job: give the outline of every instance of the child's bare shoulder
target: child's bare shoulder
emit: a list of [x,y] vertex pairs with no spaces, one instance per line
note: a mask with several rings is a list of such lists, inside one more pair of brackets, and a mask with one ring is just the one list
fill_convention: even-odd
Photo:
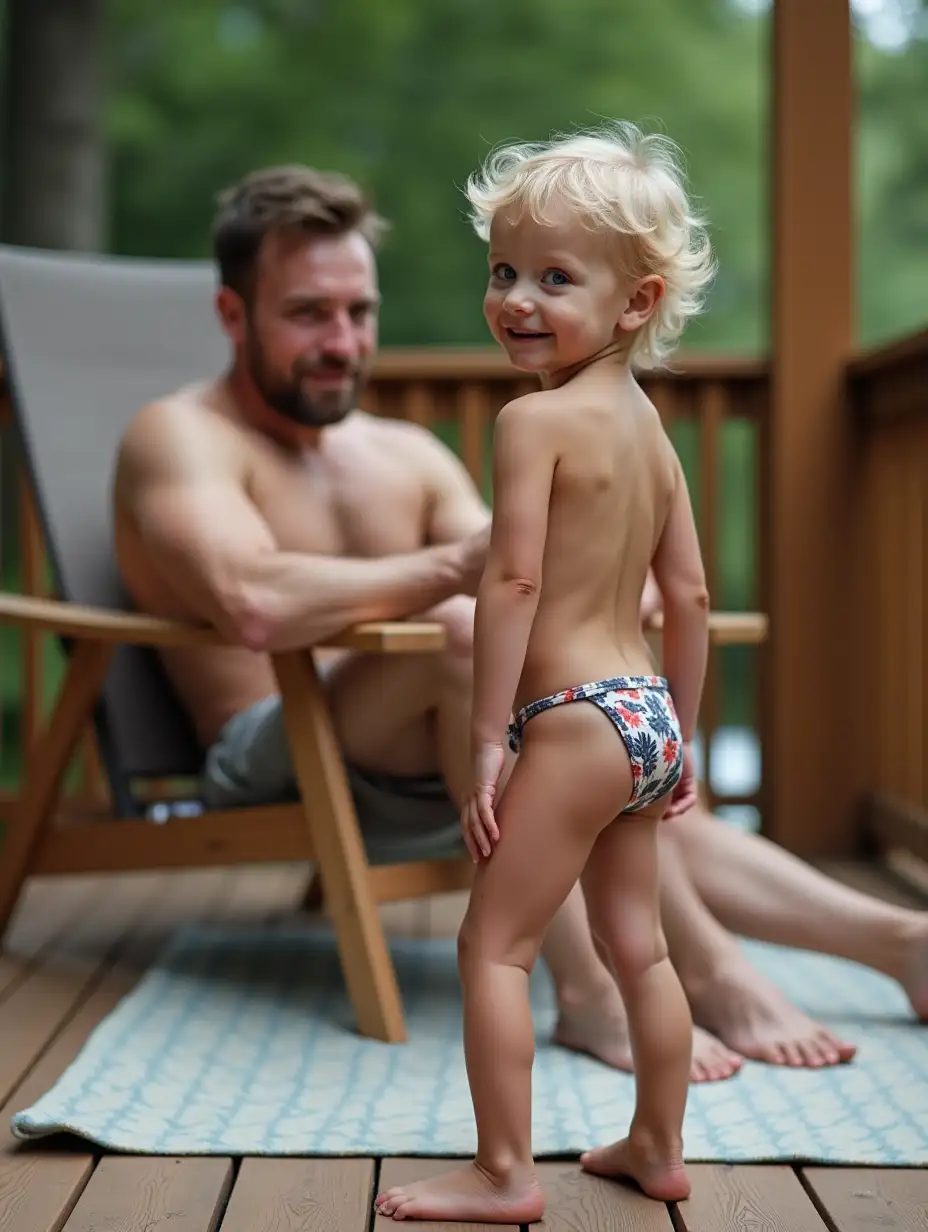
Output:
[[554,440],[561,417],[561,402],[555,397],[557,390],[537,390],[518,396],[505,404],[497,414],[495,433],[497,440],[513,439],[526,434],[546,440]]

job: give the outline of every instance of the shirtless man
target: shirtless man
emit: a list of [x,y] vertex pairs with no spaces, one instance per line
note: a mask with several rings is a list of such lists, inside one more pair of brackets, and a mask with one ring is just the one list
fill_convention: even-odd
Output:
[[[448,650],[441,656],[348,656],[329,670],[328,688],[345,751],[352,763],[395,776],[444,774],[457,805],[470,770],[468,743],[474,593],[485,559],[489,512],[458,461],[432,435],[406,423],[379,420],[352,410],[375,353],[378,292],[372,244],[381,227],[352,185],[305,169],[276,169],[250,176],[228,196],[217,219],[215,243],[221,285],[217,306],[235,356],[225,376],[169,395],[139,412],[126,434],[118,461],[114,517],[119,565],[138,608],[154,613],[215,621],[237,648],[169,653],[165,663],[210,755],[203,788],[216,800],[245,801],[291,789],[272,673],[260,650],[287,644],[306,645],[359,619],[404,616],[426,608],[448,631]],[[733,832],[698,807],[661,827],[664,930],[697,1020],[710,1024],[718,1036],[695,1032],[693,1078],[729,1077],[747,1056],[778,1063],[822,1065],[854,1053],[792,1006],[745,962],[732,932],[853,957],[900,979],[922,1013],[928,1014],[928,980],[916,984],[917,956],[928,947],[925,914],[901,911],[842,887],[763,839]],[[558,994],[558,1040],[627,1070],[631,1056],[621,999],[593,947],[579,890],[558,914],[542,949]],[[391,797],[353,766],[352,785],[375,812],[393,819],[433,814],[437,804],[429,792]],[[457,809],[445,804],[434,847],[419,835],[423,859],[457,834]],[[369,847],[390,845],[382,828],[367,831]]]

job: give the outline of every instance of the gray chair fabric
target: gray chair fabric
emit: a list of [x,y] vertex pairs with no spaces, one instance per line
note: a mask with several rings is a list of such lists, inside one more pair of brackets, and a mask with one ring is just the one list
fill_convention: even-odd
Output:
[[[117,608],[129,606],[114,563],[110,506],[113,462],[121,435],[132,416],[149,401],[221,370],[228,360],[228,347],[213,313],[215,274],[207,262],[143,261],[32,250],[0,245],[0,344],[26,469],[33,485],[57,594],[68,601]],[[197,773],[203,753],[153,651],[120,646],[106,682],[96,721],[102,756],[119,811],[135,812],[128,785],[133,778],[184,776]]]

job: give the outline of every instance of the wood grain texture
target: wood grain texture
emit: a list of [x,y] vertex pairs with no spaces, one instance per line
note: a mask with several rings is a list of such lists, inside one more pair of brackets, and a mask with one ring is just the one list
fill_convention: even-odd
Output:
[[691,1198],[677,1207],[680,1232],[729,1232],[733,1229],[756,1232],[826,1232],[826,1226],[793,1170],[786,1166],[720,1164],[716,1165],[694,1165],[688,1169],[693,1189]]
[[803,1170],[804,1179],[821,1207],[827,1214],[837,1232],[928,1232],[928,1169],[808,1168]]
[[104,1156],[64,1226],[66,1232],[197,1232],[213,1232],[218,1226],[232,1183],[232,1160],[220,1158],[180,1158]]
[[539,1164],[538,1172],[546,1193],[547,1207],[542,1223],[538,1227],[546,1232],[584,1232],[594,1229],[598,1232],[672,1232],[672,1222],[668,1205],[650,1200],[635,1187],[586,1174],[576,1162]]
[[367,1232],[371,1218],[376,1165],[373,1159],[263,1159],[249,1158],[244,1160],[222,1223],[222,1232],[336,1232]]

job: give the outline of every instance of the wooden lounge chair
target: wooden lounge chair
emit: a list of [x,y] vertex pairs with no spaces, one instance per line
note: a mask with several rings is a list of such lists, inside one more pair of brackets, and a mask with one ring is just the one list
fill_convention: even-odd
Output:
[[[171,818],[160,825],[146,819],[147,784],[197,776],[203,753],[157,659],[157,646],[217,644],[215,630],[129,612],[113,557],[109,492],[114,451],[130,416],[150,399],[225,366],[228,350],[213,316],[214,275],[208,263],[138,261],[48,253],[0,246],[0,348],[27,480],[31,487],[51,569],[54,600],[0,592],[0,621],[56,634],[67,653],[67,671],[53,711],[40,736],[0,849],[0,934],[4,933],[27,876],[303,860],[315,863],[336,935],[346,983],[361,1034],[394,1043],[405,1039],[403,1010],[377,904],[466,887],[473,871],[468,860],[459,856],[372,865],[367,857],[346,770],[311,654],[296,651],[274,657],[301,799],[298,803]],[[113,818],[54,824],[63,776],[78,742],[93,725],[113,806]],[[444,636],[439,625],[387,622],[354,627],[327,644],[385,653],[439,650]],[[764,641],[767,631],[763,615],[713,614],[712,635],[717,643]]]
[[[376,905],[381,902],[416,897],[468,885],[471,865],[462,857],[372,867],[368,862],[352,794],[311,653],[295,652],[275,656],[301,803],[173,818],[160,825],[146,819],[145,783],[197,776],[203,753],[156,657],[156,646],[218,644],[214,630],[131,613],[116,571],[110,523],[110,475],[118,440],[133,412],[158,395],[223,367],[229,355],[211,309],[215,278],[208,264],[126,261],[0,247],[0,325],[3,361],[26,475],[35,499],[57,599],[0,594],[0,619],[58,635],[67,653],[67,670],[53,713],[38,742],[0,850],[0,933],[5,930],[27,875],[304,860],[316,863],[360,1033],[393,1043],[405,1039],[403,1009]],[[75,748],[93,723],[116,817],[52,825],[63,776]],[[444,631],[437,625],[389,622],[351,628],[328,644],[384,653],[440,650]]]

